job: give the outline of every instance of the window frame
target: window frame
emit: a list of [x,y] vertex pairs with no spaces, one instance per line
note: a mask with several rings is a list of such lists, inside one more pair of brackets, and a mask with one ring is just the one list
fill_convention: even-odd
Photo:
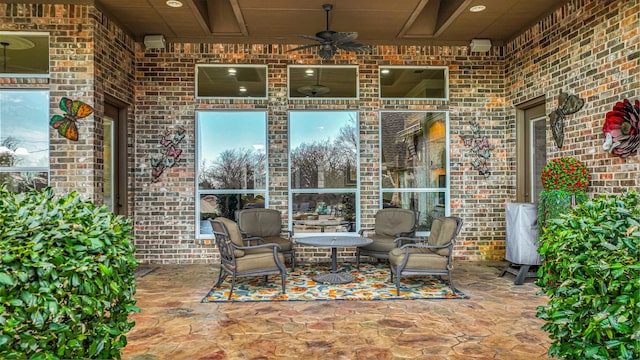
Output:
[[[379,96],[380,100],[427,100],[432,101],[436,100],[441,101],[449,101],[449,70],[448,66],[378,66]],[[401,70],[419,69],[428,70],[435,70],[439,69],[443,70],[444,84],[444,97],[383,97],[382,81],[383,71],[384,69]]]
[[[195,178],[195,207],[196,225],[195,230],[197,239],[213,239],[213,234],[201,234],[201,195],[212,195],[223,194],[234,195],[255,194],[259,195],[264,194],[264,207],[267,208],[269,203],[269,161],[268,122],[268,111],[260,109],[216,110],[206,110],[196,110],[196,127],[195,131],[196,151],[195,157],[196,161]],[[264,127],[265,161],[265,182],[264,189],[211,189],[201,190],[199,185],[200,171],[200,164],[202,160],[202,153],[200,144],[201,138],[200,122],[205,121],[199,117],[204,113],[231,113],[259,113],[263,114]]]
[[[381,110],[379,113],[380,124],[379,133],[379,152],[380,166],[378,172],[379,180],[379,204],[380,208],[384,208],[384,196],[385,192],[411,193],[422,193],[427,194],[444,192],[444,216],[449,216],[451,207],[450,200],[450,182],[451,178],[450,161],[450,140],[451,140],[449,111],[445,110]],[[382,121],[383,113],[435,113],[444,114],[445,128],[445,141],[444,145],[445,149],[445,188],[438,187],[390,188],[383,187],[383,142],[383,125]],[[415,236],[428,236],[431,231],[417,231]],[[424,214],[420,214],[422,219]],[[440,182],[440,177],[437,181]]]

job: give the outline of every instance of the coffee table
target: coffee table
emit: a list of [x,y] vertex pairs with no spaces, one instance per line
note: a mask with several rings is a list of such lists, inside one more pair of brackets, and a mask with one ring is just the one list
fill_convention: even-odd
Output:
[[325,235],[323,236],[313,236],[297,238],[296,241],[297,244],[307,245],[317,247],[331,247],[331,272],[317,275],[313,278],[316,282],[323,283],[340,284],[349,283],[355,279],[354,275],[338,272],[337,269],[337,247],[356,247],[365,246],[370,244],[374,241],[367,238],[356,236]]

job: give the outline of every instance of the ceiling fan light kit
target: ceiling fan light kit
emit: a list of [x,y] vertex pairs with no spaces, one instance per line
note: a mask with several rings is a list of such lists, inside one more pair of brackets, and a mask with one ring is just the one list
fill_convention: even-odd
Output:
[[358,34],[357,32],[338,32],[329,30],[329,12],[333,9],[333,5],[329,4],[324,4],[322,7],[326,14],[326,30],[316,33],[315,36],[303,35],[298,35],[301,37],[309,40],[313,40],[319,42],[316,44],[305,45],[288,50],[288,52],[316,47],[319,48],[318,55],[325,60],[331,60],[338,50],[342,50],[359,53],[367,53],[371,51],[370,47],[356,42]]

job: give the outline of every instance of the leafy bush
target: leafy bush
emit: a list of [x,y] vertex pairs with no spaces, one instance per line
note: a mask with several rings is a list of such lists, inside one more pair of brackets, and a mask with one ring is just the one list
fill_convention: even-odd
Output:
[[131,242],[131,221],[113,215],[104,207],[97,207],[74,192],[66,196],[56,196],[51,189],[17,194],[0,187],[0,326],[0,359],[41,359],[120,358],[120,351],[126,344],[125,334],[135,325],[127,316],[136,310],[134,297],[135,287],[134,274],[136,262],[133,256],[134,248]]
[[537,316],[546,321],[542,329],[548,332],[553,341],[549,350],[549,356],[571,359],[640,359],[640,196],[634,191],[623,195],[606,197],[602,196],[577,206],[570,214],[563,214],[559,218],[550,220],[540,239],[539,251],[542,257],[538,283],[549,298],[548,305],[538,308]]

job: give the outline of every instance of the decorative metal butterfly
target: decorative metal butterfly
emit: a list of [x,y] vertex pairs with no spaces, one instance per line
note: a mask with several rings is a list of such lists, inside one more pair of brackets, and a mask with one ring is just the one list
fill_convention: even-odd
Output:
[[575,95],[570,95],[562,90],[558,96],[558,106],[555,111],[552,112],[548,115],[550,119],[553,136],[558,148],[562,148],[564,139],[564,116],[575,113],[581,109],[584,105],[584,100]]
[[59,134],[68,139],[74,141],[78,141],[78,131],[76,123],[77,119],[83,118],[93,113],[94,109],[84,102],[77,100],[73,100],[63,97],[60,101],[59,108],[66,113],[62,115],[53,115],[50,121],[50,125],[55,129],[57,129]]

